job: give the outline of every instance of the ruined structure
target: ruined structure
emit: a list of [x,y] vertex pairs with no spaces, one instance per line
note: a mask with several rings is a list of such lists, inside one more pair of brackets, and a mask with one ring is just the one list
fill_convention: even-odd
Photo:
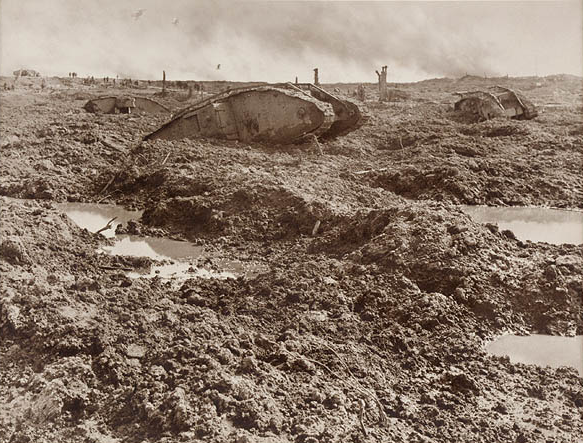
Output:
[[350,101],[342,100],[313,84],[298,84],[286,83],[282,84],[239,88],[223,92],[201,101],[181,111],[171,120],[154,132],[146,136],[145,139],[175,139],[205,137],[214,137],[245,141],[268,141],[278,143],[290,143],[301,140],[307,136],[332,137],[354,130],[363,123],[363,117],[358,107]]
[[170,114],[170,110],[156,101],[144,97],[126,96],[116,97],[118,96],[108,96],[90,100],[84,105],[84,109],[89,112],[96,113],[107,113],[111,114],[118,113],[124,113],[129,114],[133,112],[156,113],[165,113]]
[[492,92],[481,91],[461,92],[454,93],[462,97],[454,105],[455,110],[474,114],[484,119],[488,119],[498,117],[507,117],[517,119],[532,119],[538,115],[536,108],[524,95],[511,89],[500,86],[496,86],[492,88]]

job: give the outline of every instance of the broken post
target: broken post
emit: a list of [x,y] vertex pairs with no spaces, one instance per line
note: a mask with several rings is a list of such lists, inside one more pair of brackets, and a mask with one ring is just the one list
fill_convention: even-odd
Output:
[[317,86],[319,86],[319,79],[318,68],[314,68],[314,84]]
[[387,66],[383,66],[380,73],[377,71],[375,71],[378,77],[379,87],[379,101],[383,101],[387,100],[388,96],[387,91],[387,86],[386,82],[387,76]]
[[163,96],[165,94],[166,78],[165,72],[163,69],[163,79],[162,88],[162,92]]
[[357,88],[357,96],[359,100],[364,102],[366,98],[366,93],[365,88],[363,84],[360,84]]

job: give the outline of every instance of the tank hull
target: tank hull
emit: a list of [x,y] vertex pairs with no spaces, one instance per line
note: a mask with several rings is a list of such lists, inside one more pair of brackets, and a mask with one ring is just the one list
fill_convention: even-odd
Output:
[[218,94],[182,110],[171,120],[149,135],[145,139],[164,139],[175,140],[185,138],[212,137],[250,142],[267,142],[282,144],[298,142],[309,136],[329,136],[347,132],[355,127],[360,115],[357,107],[351,103],[345,103],[326,92],[314,86],[306,91],[295,85],[287,84],[279,84],[235,89]]

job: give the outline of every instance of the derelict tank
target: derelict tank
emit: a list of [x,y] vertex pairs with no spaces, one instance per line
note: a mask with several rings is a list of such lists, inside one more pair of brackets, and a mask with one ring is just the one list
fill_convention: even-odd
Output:
[[349,101],[339,99],[316,85],[284,83],[286,84],[265,85],[233,89],[212,96],[182,110],[158,129],[145,137],[145,139],[161,139],[176,140],[185,138],[214,137],[247,142],[258,141],[282,144],[297,142],[308,136],[327,138],[347,133],[359,127],[365,121],[359,107]]

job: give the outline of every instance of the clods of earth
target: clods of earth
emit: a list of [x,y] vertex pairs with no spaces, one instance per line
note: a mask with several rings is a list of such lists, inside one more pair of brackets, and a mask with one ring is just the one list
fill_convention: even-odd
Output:
[[[472,219],[462,205],[562,208],[575,213],[583,208],[583,122],[581,78],[557,76],[533,79],[440,79],[400,86],[397,102],[378,103],[374,85],[368,85],[366,106],[371,118],[362,128],[334,140],[290,146],[275,146],[208,139],[142,142],[142,137],[163,122],[163,115],[89,114],[82,107],[89,98],[116,92],[154,97],[174,112],[189,103],[181,90],[160,96],[152,85],[114,91],[68,79],[50,78],[43,90],[32,79],[0,93],[0,356],[0,441],[13,442],[346,442],[577,442],[583,431],[583,377],[572,365],[525,361],[487,351],[498,336],[538,334],[571,337],[583,335],[582,298],[583,250],[578,241],[533,241],[499,224]],[[455,90],[484,89],[490,82],[521,90],[541,109],[538,118],[528,121],[498,119],[482,122],[454,113]],[[98,234],[99,224],[87,230],[66,214],[65,202],[110,204],[142,214]],[[112,253],[117,243],[151,238],[153,254]],[[173,259],[172,250],[155,249],[171,240],[201,252]],[[177,276],[156,274],[157,266],[188,264]],[[348,95],[355,85],[324,85]]]

